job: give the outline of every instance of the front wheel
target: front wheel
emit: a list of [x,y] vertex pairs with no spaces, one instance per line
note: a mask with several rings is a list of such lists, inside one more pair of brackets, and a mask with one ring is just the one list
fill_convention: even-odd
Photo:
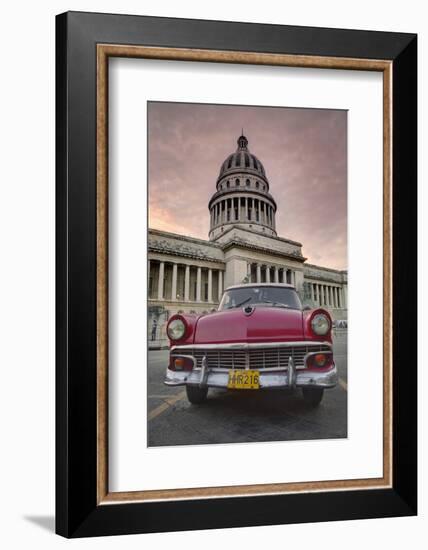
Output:
[[312,407],[317,407],[321,403],[323,396],[324,392],[324,388],[309,388],[303,387],[302,390],[304,399],[307,404]]
[[203,388],[201,388],[197,386],[186,385],[186,390],[188,401],[193,404],[199,404],[205,401],[207,397],[208,392],[208,388],[207,387]]

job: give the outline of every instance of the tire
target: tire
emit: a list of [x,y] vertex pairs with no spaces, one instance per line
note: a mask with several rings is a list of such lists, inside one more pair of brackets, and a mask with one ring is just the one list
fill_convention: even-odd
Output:
[[324,392],[324,388],[309,388],[303,387],[302,390],[304,399],[306,404],[313,408],[317,407],[321,403],[323,396]]
[[208,388],[201,388],[197,386],[186,385],[186,390],[188,401],[192,404],[200,404],[204,402],[206,400],[208,392]]

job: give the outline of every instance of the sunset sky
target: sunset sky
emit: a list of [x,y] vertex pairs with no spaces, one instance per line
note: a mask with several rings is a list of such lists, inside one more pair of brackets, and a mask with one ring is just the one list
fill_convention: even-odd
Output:
[[221,165],[228,155],[235,151],[242,127],[249,142],[249,150],[263,163],[270,186],[270,191],[277,203],[276,223],[278,236],[298,241],[303,244],[303,255],[308,258],[308,262],[338,269],[347,269],[347,111],[168,103],[151,102],[148,106],[149,170],[149,227],[204,239],[208,239],[209,223],[208,201],[214,192]]

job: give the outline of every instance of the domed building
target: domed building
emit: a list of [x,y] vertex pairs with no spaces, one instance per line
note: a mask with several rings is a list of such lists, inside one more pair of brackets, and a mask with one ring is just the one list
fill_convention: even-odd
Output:
[[167,321],[171,315],[180,312],[209,313],[217,308],[224,289],[235,284],[255,282],[280,282],[293,284],[299,293],[303,303],[312,307],[321,306],[330,310],[334,319],[347,320],[347,272],[308,264],[302,252],[302,244],[277,235],[276,226],[277,204],[270,190],[270,185],[265,168],[260,160],[250,151],[248,139],[242,133],[237,140],[237,148],[221,164],[219,174],[215,182],[215,191],[208,203],[210,220],[209,241],[148,228],[148,331],[150,348],[162,347],[168,344],[165,331]]
[[216,191],[209,202],[210,218],[210,227],[209,238],[214,241],[231,226],[236,225],[257,231],[265,235],[276,236],[275,223],[276,203],[269,191],[269,183],[263,165],[257,157],[249,151],[247,138],[242,134],[237,141],[238,146],[235,152],[228,156],[221,166],[220,172],[216,184]]

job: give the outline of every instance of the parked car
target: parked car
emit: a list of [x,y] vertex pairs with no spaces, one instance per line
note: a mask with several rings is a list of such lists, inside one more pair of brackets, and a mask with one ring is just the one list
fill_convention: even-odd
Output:
[[224,293],[217,312],[206,315],[180,314],[172,316],[167,325],[167,332],[170,342],[170,355],[164,383],[170,386],[185,385],[188,399],[193,404],[200,404],[206,399],[209,388],[223,388],[229,390],[264,390],[301,388],[305,401],[315,408],[321,401],[325,389],[333,388],[337,382],[337,370],[334,362],[332,346],[332,320],[327,310],[321,308],[313,309],[303,308],[298,294],[291,284],[246,284],[229,287]]

